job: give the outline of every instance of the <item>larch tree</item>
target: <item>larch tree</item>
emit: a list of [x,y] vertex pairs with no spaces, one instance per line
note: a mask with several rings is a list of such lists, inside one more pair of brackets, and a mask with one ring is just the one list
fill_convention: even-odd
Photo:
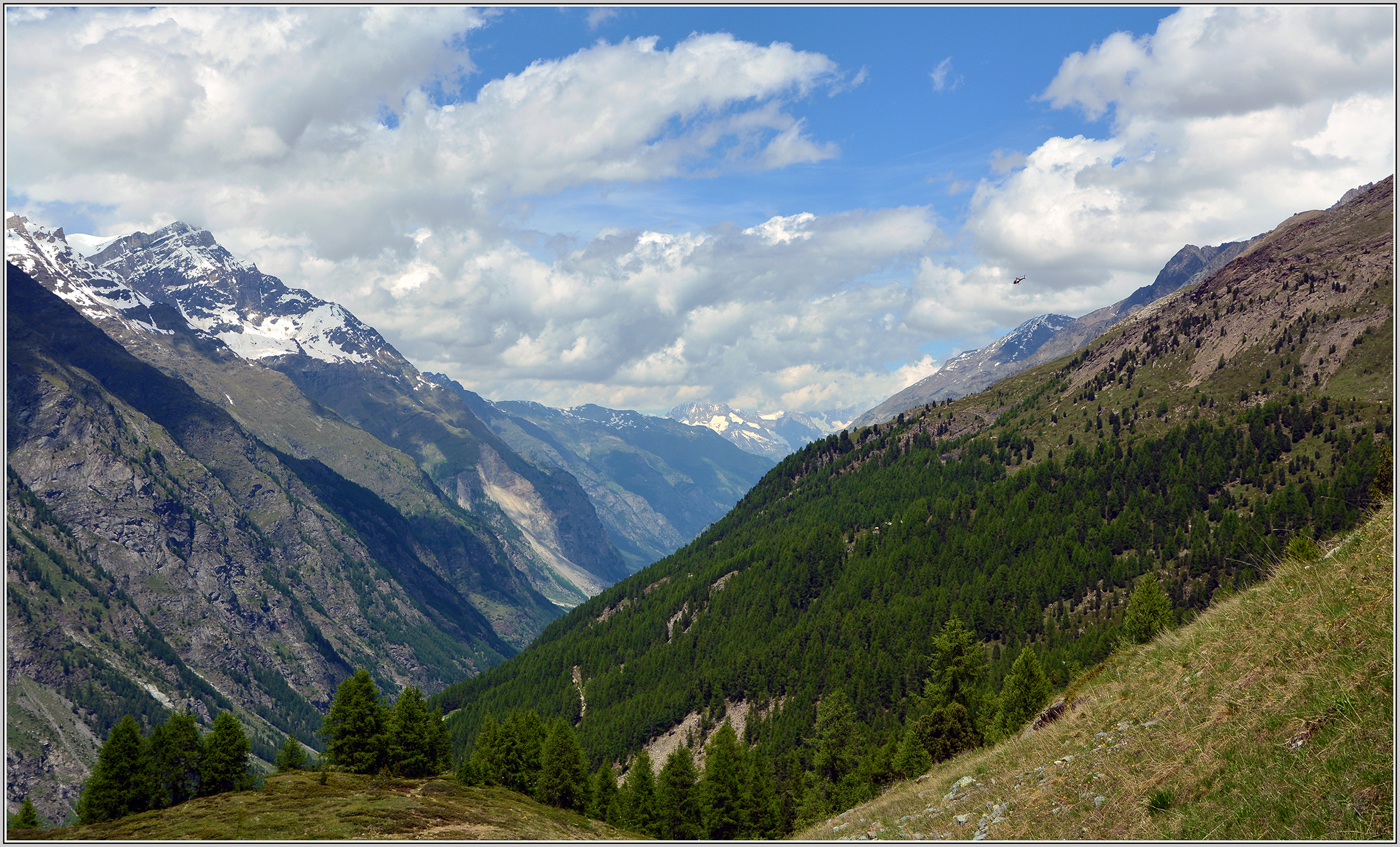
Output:
[[119,721],[99,751],[98,759],[85,785],[76,810],[80,822],[86,824],[108,821],[148,809],[154,786],[154,775],[145,740],[135,719],[129,713]]
[[245,789],[251,782],[248,772],[248,758],[250,746],[240,722],[229,712],[220,712],[215,719],[210,732],[204,743],[204,751],[200,761],[199,794],[208,795]]
[[198,795],[201,777],[201,764],[204,754],[204,742],[200,735],[195,715],[186,711],[173,714],[163,723],[153,730],[150,739],[150,751],[158,784],[158,794],[164,805],[175,805],[189,800]]
[[278,773],[304,770],[306,765],[306,756],[302,744],[292,735],[288,735],[283,745],[278,752],[275,763]]
[[594,775],[593,787],[587,812],[590,817],[617,825],[619,806],[617,802],[618,790],[617,775],[611,761],[605,759]]
[[1162,589],[1155,573],[1150,572],[1140,577],[1130,597],[1124,616],[1123,634],[1132,643],[1144,643],[1169,627],[1173,620],[1171,602]]
[[557,718],[550,722],[548,734],[542,747],[542,761],[536,793],[537,799],[547,804],[568,810],[583,811],[589,795],[587,765],[573,729],[563,718]]
[[21,829],[41,829],[41,824],[37,811],[29,797],[26,796],[14,818],[10,823],[10,828]]
[[700,786],[702,809],[702,828],[708,838],[715,840],[730,840],[736,838],[744,828],[743,801],[743,775],[744,755],[733,727],[727,721],[715,731],[706,747],[705,766]]
[[378,692],[367,670],[359,669],[339,686],[330,709],[323,719],[321,734],[326,740],[325,760],[329,764],[346,771],[365,774],[376,773],[387,761],[387,739],[385,710],[380,704]]
[[701,817],[696,781],[697,776],[692,753],[688,747],[678,746],[668,757],[657,779],[657,799],[658,837],[673,840],[692,840],[700,837]]
[[1037,713],[1044,705],[1050,694],[1049,682],[1032,648],[1028,644],[1012,665],[1011,670],[1004,681],[995,722],[997,733],[1003,737],[1013,732]]
[[440,710],[429,713],[420,690],[410,685],[400,695],[389,717],[387,730],[388,764],[400,776],[414,778],[440,773],[447,764],[449,745]]
[[657,813],[655,779],[650,755],[645,749],[638,753],[627,773],[620,791],[622,823],[626,828],[645,835],[657,837]]

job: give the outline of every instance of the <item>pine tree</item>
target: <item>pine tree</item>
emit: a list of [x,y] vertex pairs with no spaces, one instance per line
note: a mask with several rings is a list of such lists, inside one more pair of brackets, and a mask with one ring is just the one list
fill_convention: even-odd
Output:
[[1162,590],[1155,573],[1150,572],[1140,577],[1130,597],[1124,617],[1123,635],[1133,643],[1144,643],[1150,640],[1159,632],[1168,628],[1172,622],[1172,610],[1170,601]]
[[329,711],[324,717],[320,732],[326,740],[325,760],[336,767],[354,773],[377,773],[387,760],[386,718],[374,684],[367,670],[359,669],[339,686]]
[[113,820],[148,809],[154,787],[154,775],[145,740],[135,719],[128,714],[119,721],[100,750],[97,762],[85,785],[76,810],[80,823],[87,824]]
[[927,749],[920,739],[916,724],[912,723],[906,728],[894,761],[894,767],[898,775],[906,779],[926,773],[932,765],[933,761]]
[[1050,694],[1050,685],[1032,648],[1028,644],[1015,661],[1004,682],[999,702],[999,710],[995,720],[997,732],[1003,737],[1015,731],[1043,707]]
[[442,722],[440,709],[432,713],[428,712],[419,688],[409,686],[402,692],[389,717],[387,730],[388,766],[401,776],[414,778],[438,774],[444,769],[449,752],[448,742]]
[[727,721],[715,731],[706,747],[705,766],[700,792],[703,830],[712,840],[730,840],[736,838],[744,828],[743,801],[743,773],[744,755],[733,727]]
[[283,745],[279,750],[275,763],[278,773],[284,773],[304,770],[306,765],[306,756],[302,745],[293,735],[288,735]]
[[986,676],[986,660],[984,651],[958,617],[952,616],[933,640],[929,666],[930,677],[925,686],[925,696],[933,706],[941,706],[958,701],[972,714],[975,703],[975,689]]
[[248,772],[248,757],[250,746],[240,722],[229,712],[220,712],[215,719],[210,732],[204,743],[204,753],[200,760],[200,772],[199,793],[205,796],[247,788],[251,781]]
[[37,811],[28,796],[26,796],[19,810],[10,824],[10,828],[19,829],[42,829]]
[[536,796],[541,802],[564,809],[582,811],[589,795],[586,762],[572,727],[563,718],[556,718],[551,722],[548,734],[542,748],[542,763],[539,776]]
[[617,775],[611,761],[605,759],[595,774],[587,814],[594,819],[606,821],[615,825],[618,823],[616,812],[618,805],[616,801],[618,793]]
[[501,726],[497,735],[497,759],[493,769],[502,785],[514,791],[533,796],[539,775],[542,761],[541,754],[543,742],[546,734],[544,723],[532,709],[512,713]]
[[620,791],[622,824],[628,829],[641,834],[657,837],[657,817],[655,783],[651,759],[647,750],[641,750],[628,770]]
[[201,763],[204,753],[204,743],[200,736],[196,719],[193,714],[186,711],[172,715],[152,731],[149,747],[158,785],[156,797],[162,805],[175,805],[193,798],[199,793]]
[[669,755],[658,777],[657,794],[658,838],[675,840],[688,840],[700,837],[700,811],[696,788],[697,775],[691,751],[687,747],[679,746]]
[[783,833],[781,822],[781,810],[771,763],[756,750],[749,754],[744,776],[744,828],[740,836],[745,839],[768,840],[779,838]]

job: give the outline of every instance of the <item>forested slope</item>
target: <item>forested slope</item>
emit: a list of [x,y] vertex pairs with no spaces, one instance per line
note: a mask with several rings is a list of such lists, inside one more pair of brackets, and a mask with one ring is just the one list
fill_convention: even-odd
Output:
[[[869,795],[894,776],[891,760],[907,725],[936,705],[923,698],[933,637],[955,615],[982,645],[988,672],[969,703],[979,729],[989,731],[997,693],[1017,657],[1030,646],[1054,686],[1107,656],[1119,634],[1127,595],[1140,574],[1153,573],[1167,590],[1176,620],[1189,618],[1220,594],[1248,585],[1296,534],[1328,535],[1355,525],[1379,473],[1388,480],[1393,413],[1391,179],[1343,208],[1293,218],[1211,278],[1139,313],[1072,358],[1048,363],[968,398],[902,415],[891,423],[818,441],[783,461],[725,518],[678,553],[597,596],[551,626],[522,655],[439,695],[463,754],[483,717],[527,707],[574,720],[591,761],[626,761],[643,745],[698,712],[697,740],[739,702],[749,708],[744,739],[775,761],[790,823],[829,812]],[[844,700],[853,708],[837,766],[818,704]]]

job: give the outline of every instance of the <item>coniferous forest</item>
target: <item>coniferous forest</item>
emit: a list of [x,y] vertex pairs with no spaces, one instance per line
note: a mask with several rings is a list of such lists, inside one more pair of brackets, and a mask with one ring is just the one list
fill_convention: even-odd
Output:
[[[1354,430],[1352,406],[1328,400],[1309,407],[1296,397],[1255,406],[1227,421],[1195,421],[1133,444],[1113,437],[1031,464],[1037,446],[1017,436],[935,439],[922,430],[940,414],[851,437],[843,434],[814,444],[786,459],[726,518],[670,560],[672,569],[658,577],[659,566],[607,591],[545,631],[533,648],[483,677],[452,687],[435,699],[451,716],[458,756],[471,757],[478,731],[517,704],[530,702],[551,718],[575,722],[592,767],[619,761],[697,709],[704,727],[721,722],[734,703],[782,705],[746,725],[745,739],[764,760],[776,762],[789,825],[847,807],[902,773],[894,765],[906,730],[954,700],[925,690],[938,669],[932,646],[947,622],[958,617],[978,644],[976,688],[963,698],[974,738],[993,737],[1016,727],[997,726],[1003,682],[1026,653],[1052,688],[1060,688],[1108,655],[1120,637],[1129,592],[1141,575],[1164,569],[1174,622],[1204,608],[1214,595],[1251,584],[1297,533],[1328,536],[1356,523],[1384,458],[1373,433]],[[839,730],[825,730],[823,707],[842,702]],[[586,683],[586,701],[571,680],[575,666]],[[834,731],[846,753],[826,750]]]

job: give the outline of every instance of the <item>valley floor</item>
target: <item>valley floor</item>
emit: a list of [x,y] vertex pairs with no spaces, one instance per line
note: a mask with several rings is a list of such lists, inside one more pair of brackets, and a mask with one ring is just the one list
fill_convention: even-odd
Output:
[[798,839],[1024,839],[1047,840],[1094,839],[1394,839],[1394,560],[1393,503],[1386,501],[1368,522],[1325,555],[1287,558],[1261,584],[1216,604],[1189,625],[1140,647],[1121,649],[1070,687],[1063,717],[1038,731],[939,764],[923,777],[896,785],[879,798],[796,834]]

